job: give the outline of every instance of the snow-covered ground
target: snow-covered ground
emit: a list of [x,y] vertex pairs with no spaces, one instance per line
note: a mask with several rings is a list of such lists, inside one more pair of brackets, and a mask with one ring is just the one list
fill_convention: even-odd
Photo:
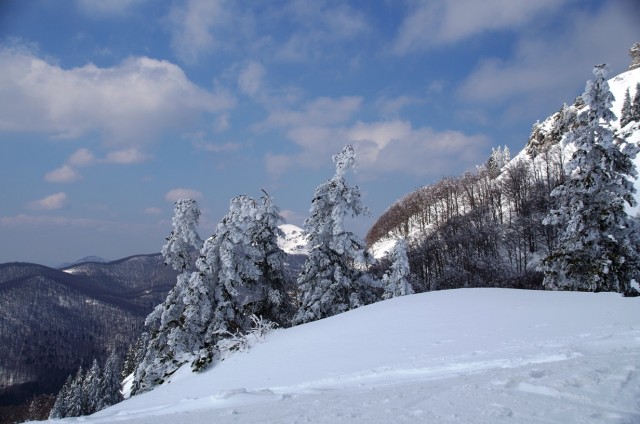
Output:
[[316,322],[274,332],[247,352],[235,354],[201,375],[180,369],[171,382],[88,417],[63,420],[67,422],[176,424],[181,423],[415,423],[640,423],[640,298],[624,298],[618,294],[527,291],[503,289],[462,289],[427,293],[392,299]]

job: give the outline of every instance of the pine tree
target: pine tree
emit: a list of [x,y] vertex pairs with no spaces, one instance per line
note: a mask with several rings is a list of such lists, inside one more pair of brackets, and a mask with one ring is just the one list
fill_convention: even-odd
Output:
[[[200,212],[196,201],[191,199],[181,199],[176,202],[172,223],[173,229],[162,249],[162,253],[166,263],[182,273],[178,275],[176,284],[168,294],[164,302],[156,307],[144,322],[150,336],[144,351],[144,356],[136,367],[132,389],[132,394],[148,390],[152,387],[161,383],[181,366],[192,359],[194,352],[201,348],[201,331],[193,328],[193,315],[190,321],[186,319],[187,315],[192,315],[194,307],[200,309],[212,308],[206,304],[206,297],[201,304],[193,304],[201,301],[193,296],[201,285],[201,277],[198,272],[188,272],[193,268],[197,253],[202,248],[202,241],[197,231]],[[198,317],[200,321],[208,319],[206,313]]]
[[116,404],[123,400],[123,397],[121,391],[121,374],[122,364],[120,358],[114,349],[106,361],[101,375],[99,388],[95,410],[99,411],[109,406]]
[[305,222],[304,226],[311,248],[297,282],[299,289],[300,306],[293,320],[294,325],[313,321],[347,311],[372,302],[375,298],[372,278],[363,271],[373,261],[366,250],[363,242],[352,233],[344,230],[344,219],[346,215],[357,216],[368,212],[360,198],[360,192],[357,186],[350,187],[345,180],[345,173],[356,166],[355,152],[352,146],[347,145],[342,152],[332,157],[336,167],[335,176],[316,188],[310,211],[311,215]]
[[501,172],[503,167],[511,160],[510,156],[510,152],[507,146],[504,146],[503,150],[500,146],[496,149],[492,148],[492,152],[490,157],[487,163],[487,168],[492,178],[497,177]]
[[68,406],[67,401],[69,397],[71,387],[74,379],[73,375],[69,375],[57,395],[52,409],[51,410],[49,416],[50,419],[57,419],[66,417],[68,412]]
[[173,229],[162,249],[162,254],[166,264],[171,265],[176,271],[183,272],[194,265],[198,252],[202,246],[202,241],[197,231],[197,227],[199,222],[200,212],[197,202],[192,199],[180,199],[175,204],[174,213],[172,221]]
[[213,313],[206,332],[205,341],[206,348],[202,351],[199,359],[194,362],[194,368],[198,369],[212,361],[217,341],[237,333],[246,334],[252,327],[251,315],[256,315],[284,326],[288,322],[291,308],[285,288],[284,265],[285,253],[277,246],[277,236],[282,233],[276,225],[283,220],[268,194],[260,204],[248,196],[242,195],[231,200],[229,211],[218,225],[215,234],[206,241],[197,265],[203,280],[209,283]]
[[413,290],[407,278],[410,273],[409,263],[407,255],[407,247],[405,239],[398,239],[391,253],[392,264],[390,272],[385,274],[383,278],[382,283],[384,290],[383,299],[388,299],[399,296],[413,294]]
[[97,408],[100,397],[100,391],[102,372],[95,358],[91,367],[86,373],[82,382],[82,392],[83,394],[82,411],[81,415],[88,415],[92,414],[98,410]]
[[72,381],[66,394],[66,397],[64,401],[65,409],[64,407],[65,413],[64,417],[78,417],[84,415],[85,396],[83,388],[84,378],[85,380],[85,374],[82,367],[80,367]]
[[636,83],[636,89],[632,105],[632,110],[631,115],[630,117],[632,121],[640,122],[640,83]]
[[625,127],[629,122],[633,121],[633,113],[631,99],[628,87],[627,87],[623,104],[621,111],[620,126]]
[[625,212],[625,203],[635,206],[634,188],[630,178],[636,178],[637,174],[633,160],[638,151],[637,145],[615,138],[609,123],[616,118],[610,110],[613,98],[606,80],[606,65],[595,66],[594,73],[597,79],[588,82],[583,98],[588,108],[578,116],[578,127],[568,134],[569,141],[573,143],[576,149],[567,165],[567,180],[551,193],[558,205],[545,220],[545,224],[559,224],[564,230],[559,239],[558,246],[543,260],[541,268],[545,271],[544,285],[550,289],[630,292],[632,279],[639,281],[638,272],[640,264],[637,223]]
[[282,328],[289,325],[293,313],[291,300],[287,293],[285,271],[286,253],[277,245],[278,238],[285,236],[279,226],[284,220],[273,200],[265,191],[250,230],[251,243],[258,251],[256,264],[260,272],[260,277],[255,283],[255,301],[249,303],[243,313],[249,316],[254,315],[275,323]]

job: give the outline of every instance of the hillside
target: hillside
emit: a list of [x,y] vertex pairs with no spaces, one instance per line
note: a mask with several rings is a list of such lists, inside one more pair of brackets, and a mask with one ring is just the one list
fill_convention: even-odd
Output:
[[[563,107],[544,121],[535,123],[525,147],[512,158],[507,149],[496,148],[486,163],[473,172],[468,172],[461,176],[444,178],[435,184],[422,187],[399,200],[388,208],[373,225],[366,237],[367,244],[377,257],[383,257],[398,236],[410,240],[409,257],[413,274],[414,289],[421,291],[463,287],[492,286],[526,288],[541,288],[542,274],[536,270],[540,260],[545,257],[555,244],[559,229],[541,224],[554,204],[550,194],[565,178],[564,166],[573,153],[573,146],[566,142],[566,134],[575,125],[576,115],[586,107],[579,97],[573,105]],[[640,123],[632,122],[621,129],[620,120],[623,101],[627,88],[633,98],[640,79],[640,69],[636,68],[609,79],[610,90],[616,99],[611,108],[618,118],[611,124],[618,137],[632,143],[640,143]],[[634,215],[639,211],[635,208],[626,208],[629,214]],[[636,167],[640,167],[640,155],[635,160]],[[640,192],[636,192],[636,200],[640,200]],[[640,188],[640,182],[636,181],[636,189]]]
[[340,423],[436,422],[441,423],[628,423],[640,421],[640,372],[640,298],[625,298],[617,294],[553,292],[494,289],[462,289],[412,295],[381,302],[312,323],[273,332],[247,352],[235,354],[201,375],[180,369],[170,382],[86,418],[67,419],[63,422],[110,423],[291,423],[295,422]]
[[55,393],[69,374],[82,364],[87,365],[94,358],[104,359],[113,348],[123,349],[140,333],[144,319],[153,307],[162,301],[175,282],[176,274],[170,268],[163,266],[160,254],[132,257],[109,263],[85,263],[60,270],[34,264],[20,263],[0,264],[0,405],[8,405],[22,402],[34,393]]

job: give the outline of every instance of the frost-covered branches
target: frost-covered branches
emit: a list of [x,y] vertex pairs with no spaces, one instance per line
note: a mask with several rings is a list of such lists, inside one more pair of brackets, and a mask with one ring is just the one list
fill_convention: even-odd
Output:
[[391,258],[392,262],[390,271],[383,276],[382,283],[384,290],[383,299],[388,299],[399,296],[413,294],[413,290],[408,280],[410,271],[409,262],[407,255],[407,245],[405,239],[398,239],[391,252]]
[[311,248],[302,272],[298,279],[300,306],[292,323],[298,324],[312,321],[337,314],[372,302],[375,298],[373,291],[374,281],[363,271],[372,261],[365,249],[363,242],[352,233],[344,230],[344,219],[348,214],[355,216],[369,212],[362,203],[358,187],[350,187],[344,178],[347,171],[355,166],[355,152],[352,146],[348,145],[338,154],[333,157],[337,172],[332,178],[316,188],[312,202],[310,216],[305,222],[305,229]]
[[630,292],[631,281],[638,278],[638,268],[640,264],[637,223],[627,215],[624,204],[635,205],[633,179],[638,177],[633,160],[638,151],[638,146],[615,137],[609,123],[616,118],[610,108],[614,100],[605,77],[607,73],[606,66],[602,65],[594,67],[595,79],[587,83],[585,92],[582,97],[588,108],[578,116],[578,126],[566,136],[576,149],[566,168],[567,180],[553,191],[552,196],[558,201],[558,207],[552,210],[544,223],[560,225],[564,229],[559,238],[558,246],[543,260],[542,267],[545,273],[544,286],[553,289]]

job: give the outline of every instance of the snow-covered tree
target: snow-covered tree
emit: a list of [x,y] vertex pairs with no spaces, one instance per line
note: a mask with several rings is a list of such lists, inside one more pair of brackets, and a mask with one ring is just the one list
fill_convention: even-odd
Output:
[[382,280],[382,284],[384,289],[383,299],[388,299],[399,296],[413,294],[413,290],[411,285],[407,278],[410,274],[409,261],[407,255],[407,245],[405,239],[398,239],[391,252],[391,258],[392,262],[390,272],[385,273]]
[[503,167],[511,160],[510,156],[510,152],[507,146],[505,146],[502,149],[499,145],[496,149],[492,148],[492,152],[488,161],[487,162],[487,168],[493,178],[499,175]]
[[91,367],[85,375],[82,383],[83,401],[82,415],[89,415],[97,411],[98,403],[100,399],[100,392],[102,381],[102,371],[96,359],[94,359]]
[[192,199],[181,199],[175,202],[174,214],[172,221],[173,229],[162,248],[162,254],[166,264],[171,265],[176,271],[183,272],[194,265],[198,253],[202,246],[202,241],[197,231],[197,227],[199,222],[200,212],[197,202]]
[[311,248],[298,281],[300,306],[293,320],[293,324],[300,324],[331,316],[375,301],[375,295],[373,290],[374,282],[364,269],[373,262],[362,241],[352,233],[344,230],[344,220],[347,215],[356,216],[369,212],[360,200],[360,192],[357,186],[350,187],[344,178],[346,173],[356,165],[355,151],[351,145],[347,145],[339,154],[332,156],[337,169],[333,177],[316,188],[310,210],[310,216],[303,225]]
[[583,97],[587,109],[578,116],[578,126],[568,134],[568,140],[576,149],[566,167],[567,180],[551,193],[558,205],[544,221],[548,224],[557,224],[565,230],[560,234],[557,247],[543,260],[541,268],[545,271],[544,285],[550,289],[630,292],[632,280],[639,281],[638,274],[640,263],[637,223],[625,212],[625,204],[635,205],[633,184],[630,179],[636,178],[637,174],[633,160],[638,151],[638,146],[615,137],[610,125],[615,116],[611,110],[613,98],[606,79],[607,69],[604,64],[594,67],[595,80],[588,82]]
[[634,97],[632,105],[631,120],[633,121],[640,122],[640,83],[637,83]]
[[285,288],[284,263],[285,253],[277,246],[277,238],[281,233],[277,225],[283,220],[269,195],[265,196],[260,204],[248,196],[242,195],[231,200],[229,212],[218,225],[214,236],[207,240],[197,265],[203,277],[210,283],[213,309],[212,314],[205,337],[208,350],[203,351],[201,357],[194,365],[197,369],[213,359],[216,341],[234,334],[249,332],[252,326],[251,316],[257,315],[285,326],[289,320],[291,307]]
[[65,407],[65,413],[64,417],[76,417],[84,415],[84,408],[85,398],[83,386],[85,377],[85,374],[81,366],[72,381],[66,393],[66,396],[64,401]]
[[633,120],[633,109],[629,89],[627,88],[621,111],[620,126],[623,127]]
[[121,372],[122,364],[120,358],[114,349],[107,359],[103,368],[101,378],[95,410],[98,411],[124,400],[121,392]]
[[53,406],[50,412],[49,417],[51,419],[56,419],[63,418],[67,416],[68,406],[67,402],[70,392],[71,387],[74,379],[73,375],[69,375],[57,395]]
[[[176,202],[172,221],[173,229],[162,249],[162,253],[166,263],[182,273],[178,275],[176,284],[168,294],[164,302],[156,307],[146,319],[145,324],[150,337],[144,350],[144,356],[135,369],[132,393],[145,391],[162,382],[182,365],[192,359],[194,352],[202,348],[202,333],[207,324],[208,317],[206,312],[210,310],[209,296],[198,296],[202,290],[206,290],[207,283],[202,281],[202,276],[197,272],[188,272],[193,268],[198,251],[202,248],[202,241],[197,232],[200,212],[196,201],[191,199],[181,199]],[[204,311],[195,315],[195,310]],[[195,325],[194,321],[199,321],[200,325]]]

